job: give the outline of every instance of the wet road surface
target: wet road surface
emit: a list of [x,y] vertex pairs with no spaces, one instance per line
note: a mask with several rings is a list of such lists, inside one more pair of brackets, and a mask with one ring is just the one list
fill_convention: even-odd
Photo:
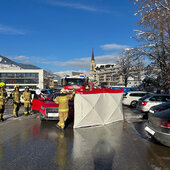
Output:
[[17,169],[15,170],[24,169],[55,169],[96,170],[107,170],[111,169],[120,170],[135,170],[166,169],[170,169],[170,148],[164,146],[149,138],[145,133],[143,129],[144,123],[141,119],[139,119],[140,116],[133,113],[130,109],[126,108],[125,113],[128,118],[128,122],[118,122],[102,127],[93,127],[89,128],[73,129],[73,123],[70,123],[65,131],[61,131],[55,127],[56,123],[55,121],[48,121],[40,122],[38,114],[34,114],[27,117],[23,116],[22,112],[20,117],[15,119],[11,117],[4,122],[0,122],[0,169]]

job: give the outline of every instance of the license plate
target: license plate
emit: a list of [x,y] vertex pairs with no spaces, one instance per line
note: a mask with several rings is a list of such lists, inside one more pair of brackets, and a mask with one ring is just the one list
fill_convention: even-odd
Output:
[[48,113],[48,117],[59,117],[59,113]]
[[151,134],[152,135],[156,134],[155,133],[155,131],[154,131],[150,128],[146,126],[145,129],[145,130]]

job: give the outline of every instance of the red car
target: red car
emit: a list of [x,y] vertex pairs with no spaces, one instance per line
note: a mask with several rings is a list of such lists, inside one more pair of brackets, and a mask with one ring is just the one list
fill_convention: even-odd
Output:
[[[45,102],[41,105],[40,110],[40,119],[43,120],[58,120],[59,117],[58,108],[60,106],[53,101],[56,97],[60,95],[60,93],[55,93],[53,94],[52,94],[48,101]],[[69,116],[73,117],[74,113],[74,102],[72,98],[69,102]]]
[[42,98],[35,94],[34,93],[34,97],[32,101],[32,112],[35,113],[40,112],[41,105],[47,101],[48,101],[52,94],[50,95],[46,98]]

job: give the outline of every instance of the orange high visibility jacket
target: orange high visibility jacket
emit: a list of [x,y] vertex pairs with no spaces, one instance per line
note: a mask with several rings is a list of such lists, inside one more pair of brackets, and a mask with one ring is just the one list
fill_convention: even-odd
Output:
[[69,101],[73,96],[73,94],[70,95],[58,96],[54,99],[55,104],[56,103],[59,104],[59,112],[68,112],[69,110]]

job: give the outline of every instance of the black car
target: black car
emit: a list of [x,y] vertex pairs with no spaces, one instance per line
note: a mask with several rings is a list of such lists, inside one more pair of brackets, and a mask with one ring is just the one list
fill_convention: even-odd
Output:
[[167,102],[165,103],[151,107],[149,111],[150,112],[154,114],[154,113],[163,111],[167,109],[170,109],[170,102]]
[[153,137],[158,141],[164,145],[168,146],[169,148],[170,146],[170,109],[166,109],[166,110],[160,112],[156,112],[155,114],[149,112],[148,117],[148,122],[146,123],[145,130],[147,133]]

